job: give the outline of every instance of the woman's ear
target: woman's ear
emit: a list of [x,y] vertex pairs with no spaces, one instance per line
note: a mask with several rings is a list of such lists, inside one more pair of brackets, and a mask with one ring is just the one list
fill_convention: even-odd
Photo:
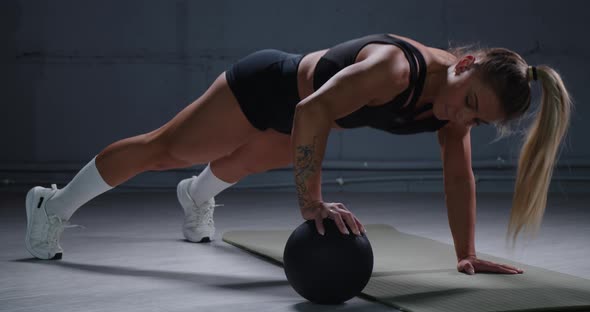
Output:
[[475,57],[472,55],[467,55],[461,58],[461,59],[455,67],[455,72],[456,74],[460,74],[465,71],[466,71],[471,68],[471,67],[475,62]]

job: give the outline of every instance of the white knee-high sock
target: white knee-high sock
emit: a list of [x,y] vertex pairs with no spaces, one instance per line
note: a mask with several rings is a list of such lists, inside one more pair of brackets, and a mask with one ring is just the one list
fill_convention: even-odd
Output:
[[224,190],[235,184],[226,182],[220,179],[214,175],[210,168],[210,163],[197,177],[196,179],[191,182],[188,188],[188,191],[191,197],[197,205],[204,203]]
[[46,207],[47,211],[58,216],[63,220],[69,220],[76,210],[91,199],[113,188],[105,182],[96,168],[95,162],[96,156],[86,166],[81,169],[73,179],[63,188],[57,191],[55,195],[47,202]]

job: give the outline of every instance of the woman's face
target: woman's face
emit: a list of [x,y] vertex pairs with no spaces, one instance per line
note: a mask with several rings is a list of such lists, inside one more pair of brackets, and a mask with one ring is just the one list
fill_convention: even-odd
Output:
[[500,103],[493,91],[486,85],[482,83],[475,73],[475,68],[474,66],[475,58],[469,55],[462,58],[455,66],[450,68],[447,76],[448,84],[442,89],[434,102],[434,114],[439,119],[461,124],[465,126],[470,126],[489,123],[503,119],[503,114]]

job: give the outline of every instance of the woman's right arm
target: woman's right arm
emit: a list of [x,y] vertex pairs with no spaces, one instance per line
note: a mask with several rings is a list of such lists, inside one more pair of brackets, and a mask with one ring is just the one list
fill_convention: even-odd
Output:
[[[304,219],[308,220],[315,219],[319,232],[323,233],[323,219],[328,216],[332,217],[342,232],[346,232],[345,221],[353,231],[359,228],[354,218],[343,205],[339,204],[328,205],[323,202],[321,194],[321,166],[332,122],[353,112],[370,103],[386,103],[407,87],[407,62],[402,54],[389,49],[380,54],[378,53],[360,62],[350,65],[336,74],[318,90],[297,105],[293,124],[292,135],[293,161],[296,187],[299,205]],[[404,61],[400,63],[400,56]]]

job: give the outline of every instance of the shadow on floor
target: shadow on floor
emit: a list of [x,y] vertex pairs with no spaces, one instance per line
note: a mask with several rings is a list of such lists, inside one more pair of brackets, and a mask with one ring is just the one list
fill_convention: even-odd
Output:
[[137,269],[128,267],[118,266],[111,266],[91,264],[84,264],[61,261],[53,261],[41,260],[32,258],[12,260],[13,262],[26,263],[33,263],[37,264],[62,267],[68,269],[100,274],[107,275],[123,276],[144,277],[150,278],[185,282],[216,288],[234,290],[259,292],[266,288],[274,288],[280,286],[290,286],[287,280],[265,280],[265,278],[245,277],[240,277],[225,275],[200,273]]

